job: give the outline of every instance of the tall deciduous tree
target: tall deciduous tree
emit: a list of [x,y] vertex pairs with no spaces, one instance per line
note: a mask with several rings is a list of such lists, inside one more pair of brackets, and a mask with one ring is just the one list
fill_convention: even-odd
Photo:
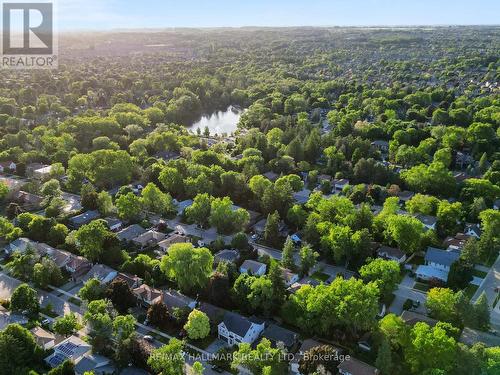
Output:
[[161,263],[161,268],[169,278],[175,279],[181,290],[185,291],[189,291],[196,287],[200,288],[204,288],[212,271],[213,261],[213,256],[207,248],[194,248],[192,244],[188,243],[179,243],[171,246],[168,251],[168,255],[163,257]]

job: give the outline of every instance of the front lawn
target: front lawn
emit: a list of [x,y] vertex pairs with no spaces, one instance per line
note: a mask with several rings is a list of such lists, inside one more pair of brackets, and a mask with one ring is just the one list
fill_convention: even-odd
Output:
[[476,291],[479,287],[479,286],[471,284],[469,284],[465,289],[464,291],[467,296],[469,299],[472,298]]
[[487,274],[488,273],[480,270],[474,269],[473,268],[472,275],[483,279],[486,277]]
[[413,289],[416,289],[425,292],[427,292],[429,289],[430,288],[429,285],[421,282],[415,282]]
[[330,276],[327,274],[320,272],[321,271],[317,271],[311,275],[311,279],[312,278],[321,282],[326,282],[326,280],[328,280]]

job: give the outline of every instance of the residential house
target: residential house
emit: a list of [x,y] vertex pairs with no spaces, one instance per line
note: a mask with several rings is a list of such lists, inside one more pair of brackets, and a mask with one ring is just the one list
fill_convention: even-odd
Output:
[[494,201],[493,205],[493,209],[498,210],[500,209],[500,199],[498,199]]
[[31,177],[38,180],[44,181],[49,179],[51,174],[52,166],[50,165],[45,165],[41,167],[32,171]]
[[278,179],[279,175],[277,173],[270,171],[265,173],[262,175],[271,181],[271,182],[275,182]]
[[58,344],[54,346],[54,352],[44,360],[53,368],[58,366],[66,360],[70,360],[74,363],[78,362],[83,356],[91,351],[92,346],[86,342],[75,336],[70,336],[65,340]]
[[348,358],[350,359],[346,359],[340,363],[337,367],[339,371],[339,374],[344,375],[378,375],[380,370],[359,360],[353,357]]
[[24,253],[29,246],[35,250],[36,250],[37,243],[27,238],[21,237],[13,241],[8,244],[4,249],[4,250],[7,255],[11,255],[15,252]]
[[465,227],[464,234],[474,237],[478,239],[482,236],[481,235],[482,232],[480,227],[479,224],[473,224],[467,223]]
[[[298,375],[302,375],[299,370],[299,364],[303,357],[306,352],[315,347],[323,345],[323,344],[313,339],[307,339],[302,342],[302,343],[299,349],[290,362],[290,369],[292,374]],[[307,375],[308,374],[303,374],[303,375]]]
[[14,195],[14,199],[24,210],[29,211],[33,211],[41,209],[44,198],[42,196],[27,192],[21,190]]
[[158,245],[159,242],[163,240],[166,236],[164,233],[153,230],[149,230],[145,232],[134,238],[133,238],[132,242],[138,246],[142,249],[147,247],[154,246]]
[[266,264],[257,261],[251,260],[245,260],[239,269],[240,273],[248,273],[255,276],[261,276],[265,274],[267,269],[267,268]]
[[265,327],[265,322],[253,317],[247,318],[236,313],[230,312],[226,312],[222,321],[218,326],[218,338],[227,342],[230,346],[242,343],[252,344],[259,336],[263,331]]
[[449,272],[451,264],[455,262],[460,256],[459,252],[453,251],[448,251],[431,247],[428,247],[426,252],[425,259],[425,264],[444,271]]
[[193,200],[189,199],[188,200],[180,201],[181,202],[174,201],[174,205],[175,203],[177,207],[177,213],[179,216],[183,214],[186,208],[190,207],[193,203]]
[[118,274],[115,279],[116,280],[120,280],[126,282],[130,289],[134,289],[139,287],[143,282],[143,280],[139,277],[135,275],[131,275],[127,273],[118,273]]
[[428,215],[418,214],[414,216],[420,221],[421,221],[424,226],[427,230],[435,230],[437,221],[436,217]]
[[399,249],[383,245],[377,251],[377,255],[381,258],[390,260],[394,260],[401,264],[405,262],[407,258],[405,253]]
[[183,233],[179,233],[177,232],[168,236],[164,239],[158,243],[158,245],[162,251],[166,253],[171,245],[175,244],[176,243],[182,243],[189,242],[189,238]]
[[446,283],[448,278],[448,272],[441,269],[436,268],[432,266],[423,265],[419,265],[416,270],[415,273],[417,278],[423,280],[427,281],[432,280],[438,280],[444,283]]
[[305,188],[301,190],[301,191],[293,193],[293,199],[299,204],[304,204],[308,201],[309,197],[311,194],[311,190],[306,188]]
[[65,266],[65,270],[70,274],[73,281],[79,280],[82,277],[87,274],[92,267],[92,264],[85,258],[80,256],[72,255],[69,261]]
[[33,335],[37,344],[45,350],[48,350],[54,347],[56,338],[54,334],[51,332],[45,330],[40,327],[35,327],[30,330],[30,331]]
[[109,229],[110,230],[114,232],[118,231],[122,229],[123,225],[122,221],[120,219],[113,217],[106,217],[104,219]]
[[214,264],[219,264],[217,263],[223,262],[235,264],[238,260],[240,256],[240,252],[234,249],[223,249],[215,254],[214,257]]
[[371,146],[383,153],[387,153],[389,150],[389,142],[385,140],[376,140],[371,143]]
[[4,161],[0,162],[0,172],[2,173],[9,172],[7,173],[15,172],[16,170],[17,164],[12,161]]
[[[259,235],[263,235],[265,231],[265,227],[267,222],[267,218],[263,218],[257,222],[252,226],[252,230],[257,234]],[[284,222],[284,221],[280,220],[278,224],[278,230],[280,235],[284,236],[287,234],[288,228]]]
[[70,261],[73,255],[73,254],[69,253],[69,252],[53,248],[48,245],[44,244],[39,244],[38,248],[41,253],[40,249],[43,249],[44,253],[45,256],[49,258],[60,268],[65,268],[66,266]]
[[89,271],[82,279],[83,284],[90,279],[95,278],[99,280],[103,284],[107,284],[114,280],[118,276],[118,272],[111,268],[105,265],[101,264],[95,264]]
[[414,326],[416,323],[423,322],[427,324],[432,327],[436,325],[439,322],[436,320],[421,314],[412,311],[404,310],[401,314],[402,319],[407,325]]
[[310,278],[311,277],[305,277],[292,284],[288,289],[290,293],[294,293],[300,289],[303,286],[307,285],[316,286],[320,285],[320,283],[318,280]]
[[459,339],[459,341],[469,346],[471,346],[479,342],[483,343],[487,347],[500,347],[500,337],[496,335],[489,333],[469,328],[470,327],[464,327],[464,328]]
[[146,284],[143,284],[138,287],[132,290],[133,294],[136,296],[138,303],[145,307],[152,305],[157,298],[162,296],[162,291],[151,287]]
[[76,375],[83,375],[86,373],[91,373],[94,375],[102,375],[115,374],[117,370],[109,358],[96,354],[86,353],[76,364],[74,370]]
[[163,302],[171,312],[177,308],[182,308],[191,310],[195,308],[197,304],[197,301],[177,291],[170,289],[167,290],[162,290],[161,295],[154,300],[153,299],[153,303]]
[[462,233],[458,233],[454,236],[447,236],[443,242],[444,247],[446,247],[448,251],[453,250],[458,251],[462,251],[466,243],[471,236],[466,235]]
[[137,224],[133,224],[119,231],[117,234],[118,239],[123,242],[129,242],[133,240],[133,239],[146,232],[146,230],[141,226]]
[[177,152],[173,151],[159,151],[154,155],[157,159],[161,159],[165,161],[175,160],[179,158],[180,156],[181,155]]
[[333,180],[333,178],[329,175],[325,174],[321,174],[317,176],[317,180],[320,185],[325,181],[326,182],[330,182],[330,184]]
[[349,180],[347,179],[334,179],[333,182],[333,191],[336,192],[342,192],[343,188],[348,185],[349,185]]
[[33,177],[35,171],[47,167],[48,165],[35,162],[34,163],[30,163],[26,166],[26,170],[25,173],[27,177]]
[[84,225],[85,225],[96,219],[100,218],[100,213],[96,210],[91,210],[75,216],[69,219],[69,224],[73,229],[77,229]]
[[397,194],[397,195],[401,204],[404,203],[405,203],[411,199],[415,194],[414,192],[410,191],[402,191]]
[[283,328],[278,325],[274,324],[270,324],[263,330],[262,336],[270,341],[273,347],[277,347],[281,346],[285,347],[289,351],[294,348],[297,342],[299,335],[293,331]]
[[291,286],[295,283],[299,281],[299,275],[286,268],[282,268],[282,273],[283,277],[286,287],[290,287]]

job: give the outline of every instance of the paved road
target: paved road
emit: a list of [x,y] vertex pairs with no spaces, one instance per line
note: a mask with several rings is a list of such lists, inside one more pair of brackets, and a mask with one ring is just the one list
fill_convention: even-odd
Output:
[[483,292],[485,293],[489,303],[491,309],[491,313],[490,318],[491,324],[495,330],[500,331],[500,303],[497,304],[496,309],[492,306],[498,294],[497,288],[500,288],[500,255],[491,268],[472,298],[472,302],[475,302]]
[[[73,304],[68,302],[52,293],[37,289],[40,305],[43,307],[47,306],[50,303],[54,312],[61,316],[70,312],[74,312],[77,316],[81,316],[81,311],[79,306]],[[9,276],[3,272],[0,272],[0,298],[5,299],[9,299],[12,293],[17,286],[23,282]]]

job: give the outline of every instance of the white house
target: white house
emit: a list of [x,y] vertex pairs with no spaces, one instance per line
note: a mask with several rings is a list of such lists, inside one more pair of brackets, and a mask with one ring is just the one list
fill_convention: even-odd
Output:
[[480,224],[466,224],[464,232],[464,234],[475,237],[475,238],[479,239],[481,236],[481,229],[479,225]]
[[405,262],[407,257],[405,253],[399,249],[386,246],[381,246],[377,251],[377,255],[381,258],[390,260],[394,260],[401,264]]
[[265,274],[267,268],[266,264],[252,260],[245,260],[239,269],[240,273],[248,273],[255,276],[261,276]]
[[442,270],[446,272],[449,272],[451,264],[458,260],[460,256],[459,252],[452,251],[448,251],[431,247],[428,247],[426,253],[424,260],[426,265]]
[[260,335],[263,331],[265,327],[265,323],[255,318],[247,318],[232,312],[226,312],[223,320],[218,326],[218,338],[227,342],[230,346],[242,343],[252,344]]
[[299,276],[298,274],[293,272],[288,269],[284,268],[282,268],[282,273],[283,277],[286,287],[289,287],[295,283],[299,281]]
[[10,172],[15,171],[17,166],[16,165],[13,161],[3,161],[5,162],[0,162],[0,172]]
[[421,221],[424,226],[427,230],[435,230],[437,221],[436,217],[428,215],[418,214],[415,217],[420,221]]

